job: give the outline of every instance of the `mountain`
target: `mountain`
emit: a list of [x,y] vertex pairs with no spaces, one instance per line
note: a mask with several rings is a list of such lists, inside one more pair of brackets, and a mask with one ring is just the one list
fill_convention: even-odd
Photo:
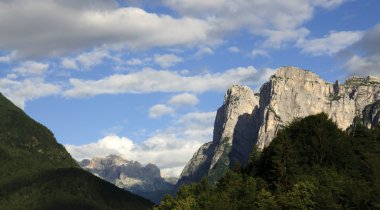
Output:
[[58,144],[52,132],[42,125],[29,117],[21,110],[0,94],[0,209],[5,210],[44,209],[147,209],[151,207],[152,203],[145,199],[122,190],[109,183],[102,180],[81,169],[75,161],[69,154],[62,145]]
[[142,166],[139,162],[126,160],[119,156],[115,155],[109,155],[103,158],[99,157],[92,158],[91,160],[87,159],[82,160],[79,164],[85,170],[123,189],[125,189],[148,199],[158,204],[165,194],[174,194],[175,185],[166,181],[165,179],[161,177],[160,169],[155,164],[147,164],[146,166]]
[[261,151],[253,151],[251,158],[246,167],[236,167],[232,170],[228,170],[214,185],[204,180],[200,182],[181,186],[175,197],[166,196],[159,206],[154,207],[155,210],[178,209],[196,210],[201,209],[226,209],[230,210],[251,209],[380,209],[380,126],[370,129],[358,122],[349,132],[341,130],[325,113],[321,113],[303,118],[296,119],[280,130],[270,144]]
[[[375,77],[352,77],[346,80],[343,84],[326,82],[317,75],[309,71],[293,67],[281,67],[275,74],[271,76],[269,81],[262,86],[259,93],[254,93],[250,88],[245,86],[235,85],[228,89],[222,106],[218,109],[214,125],[213,141],[205,144],[195,153],[182,172],[178,184],[197,182],[203,177],[207,177],[209,181],[216,182],[224,173],[227,168],[231,167],[237,162],[243,165],[247,164],[252,150],[255,146],[260,150],[266,147],[283,127],[296,119],[324,112],[342,129],[347,129],[356,117],[363,118],[363,112],[368,113],[365,119],[369,122],[378,121],[378,115],[372,115],[379,109],[380,89],[380,79]],[[369,105],[374,103],[373,107]]]

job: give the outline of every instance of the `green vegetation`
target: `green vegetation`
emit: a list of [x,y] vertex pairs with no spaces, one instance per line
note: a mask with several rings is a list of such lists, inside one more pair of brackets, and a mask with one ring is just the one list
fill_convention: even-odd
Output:
[[330,94],[327,98],[330,102],[334,101],[338,101],[343,97],[340,95],[338,95],[330,93]]
[[205,179],[199,183],[183,186],[179,190],[175,198],[166,196],[156,210],[167,209],[281,209],[380,209],[380,127],[370,130],[358,124],[350,134],[343,132],[324,114],[319,114],[302,119],[298,119],[285,128],[281,130],[271,144],[260,153],[256,150],[252,151],[251,160],[246,169],[236,166],[233,171],[229,171],[220,179],[216,185],[210,185]]
[[47,128],[30,118],[22,111],[0,94],[0,210],[47,209],[123,209],[147,209],[152,206],[151,202],[130,193],[122,190],[80,169],[77,164],[66,151],[63,146],[57,143],[53,135]]

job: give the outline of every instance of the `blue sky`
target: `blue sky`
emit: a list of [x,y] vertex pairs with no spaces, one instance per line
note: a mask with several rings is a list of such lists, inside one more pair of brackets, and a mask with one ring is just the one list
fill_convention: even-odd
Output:
[[0,91],[31,116],[51,129],[58,139],[75,158],[79,159],[116,153],[143,163],[151,162],[157,164],[166,176],[178,176],[183,167],[201,144],[212,140],[212,128],[216,110],[223,102],[223,94],[231,84],[245,84],[258,91],[260,87],[278,67],[289,65],[311,70],[327,81],[343,80],[351,75],[380,75],[380,2],[376,0],[303,0],[284,1],[278,0],[267,1],[257,0],[117,0],[44,0],[37,1],[19,0],[0,0]]

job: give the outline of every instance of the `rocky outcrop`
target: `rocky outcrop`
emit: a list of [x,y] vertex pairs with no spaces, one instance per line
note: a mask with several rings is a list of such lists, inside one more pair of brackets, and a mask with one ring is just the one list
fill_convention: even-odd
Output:
[[78,163],[85,170],[105,180],[114,184],[119,187],[135,193],[147,198],[157,203],[165,193],[169,193],[174,190],[174,185],[168,182],[163,178],[161,177],[160,170],[155,164],[147,164],[146,166],[142,166],[139,162],[126,160],[119,156],[115,155],[109,155],[105,157],[97,157],[90,159],[85,159]]
[[201,177],[206,176],[213,178],[220,176],[227,167],[231,167],[236,160],[245,165],[254,145],[261,149],[267,146],[276,135],[279,129],[296,119],[323,112],[327,113],[337,124],[341,129],[347,129],[352,123],[356,116],[362,118],[364,108],[370,109],[371,121],[378,119],[373,113],[377,110],[366,106],[380,99],[380,79],[375,77],[352,77],[346,80],[343,84],[326,82],[317,75],[309,71],[293,67],[284,67],[277,70],[275,74],[271,76],[269,81],[262,86],[259,94],[254,94],[248,87],[235,85],[228,89],[222,107],[218,109],[214,127],[213,141],[202,146],[183,170],[179,183],[195,181],[199,181]]
[[205,144],[196,152],[190,161],[185,167],[181,174],[180,179],[178,184],[187,183],[196,180],[200,180],[203,176],[207,175],[215,180],[221,176],[226,167],[233,165],[235,161],[239,161],[241,163],[246,163],[248,160],[250,151],[254,143],[254,139],[256,131],[252,129],[255,125],[254,117],[257,112],[257,110],[259,103],[259,99],[248,86],[234,85],[228,89],[224,99],[223,105],[218,109],[214,125],[213,141]]
[[363,125],[370,129],[377,127],[380,123],[380,100],[379,99],[378,101],[366,106],[363,111],[363,115],[362,120]]
[[350,78],[341,85],[337,82],[332,84],[324,81],[315,74],[309,71],[302,70],[294,67],[285,67],[278,70],[270,79],[271,80],[262,86],[260,93],[260,120],[262,120],[257,139],[257,146],[261,149],[268,145],[281,127],[292,121],[296,118],[300,118],[323,112],[327,113],[337,124],[341,129],[345,129],[349,127],[356,116],[360,117],[365,106],[377,100],[380,96],[380,80],[374,77],[369,77],[365,78],[355,77]]

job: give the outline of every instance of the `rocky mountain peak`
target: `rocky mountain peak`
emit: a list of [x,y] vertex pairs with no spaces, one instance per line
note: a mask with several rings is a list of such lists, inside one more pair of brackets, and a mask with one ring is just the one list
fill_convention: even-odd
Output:
[[[92,160],[85,159],[83,160],[79,163],[82,168],[100,169],[104,169],[105,167],[118,166],[132,164],[133,162],[134,161],[129,161],[125,159],[120,156],[116,155],[109,155],[105,157],[97,157],[90,159]],[[140,163],[136,162],[136,164],[140,165]]]
[[284,66],[286,67],[282,67],[277,70],[274,75],[272,75],[270,79],[272,80],[277,79],[287,79],[296,80],[315,81],[320,81],[321,79],[318,75],[308,70],[306,70],[291,66]]
[[[343,84],[326,82],[313,72],[289,66],[278,69],[260,89],[259,98],[248,86],[233,85],[226,92],[223,105],[218,109],[214,126],[213,141],[202,146],[195,154],[182,173],[179,183],[195,181],[199,181],[204,175],[215,181],[227,167],[231,167],[236,162],[246,165],[254,144],[261,150],[268,145],[282,127],[296,119],[323,112],[336,122],[341,129],[347,129],[352,123],[355,117],[362,118],[364,108],[380,99],[380,79],[376,77],[352,77]],[[368,121],[378,121],[378,109],[375,105],[367,108]]]
[[79,164],[82,168],[95,175],[105,180],[114,184],[119,187],[130,191],[157,202],[160,200],[165,193],[170,192],[174,190],[174,185],[168,182],[163,178],[161,176],[160,169],[156,165],[149,163],[144,166],[136,161],[127,160],[120,156],[112,154],[105,157],[95,157],[90,160],[86,159],[82,160]]
[[[247,86],[233,85],[226,92],[223,105],[218,110],[215,119],[213,137],[213,142],[204,144],[194,155],[192,159],[185,167],[181,175],[182,179],[179,184],[188,182],[187,177],[191,180],[195,177],[195,179],[200,179],[205,173],[217,179],[220,175],[220,172],[224,171],[226,167],[234,164],[236,160],[241,163],[246,163],[249,159],[248,155],[254,143],[253,137],[254,138],[256,130],[251,129],[254,125],[255,121],[252,119],[257,112],[257,108],[259,104],[259,97]],[[234,158],[230,159],[228,154],[234,154]]]
[[252,101],[254,94],[252,90],[248,86],[236,85],[232,85],[226,92],[225,96],[224,97],[224,104],[227,104],[242,100],[247,100]]

